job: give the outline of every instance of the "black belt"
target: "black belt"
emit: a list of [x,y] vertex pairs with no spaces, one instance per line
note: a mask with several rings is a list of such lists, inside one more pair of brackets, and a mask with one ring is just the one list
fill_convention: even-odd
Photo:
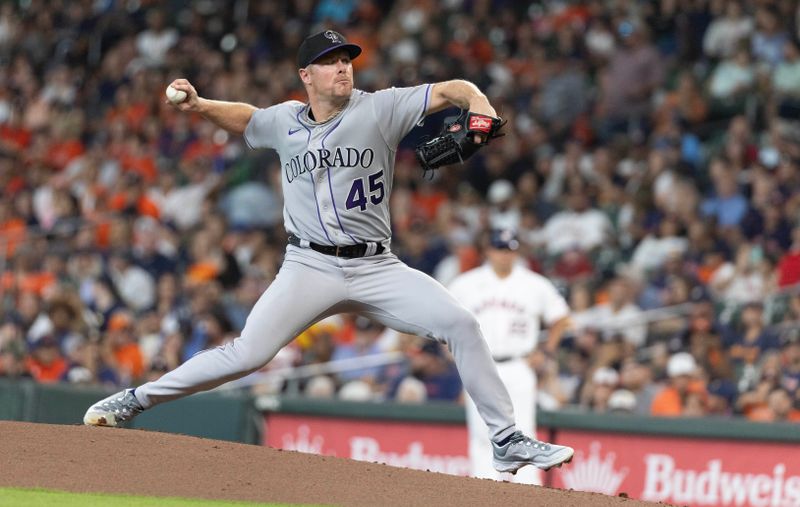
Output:
[[[308,242],[308,247],[320,253],[327,255],[344,258],[354,258],[383,253],[385,249],[382,244],[378,242],[374,243],[365,243],[352,245],[340,246],[322,245],[314,243]],[[288,242],[294,246],[303,247],[301,239],[293,235],[289,235]],[[368,253],[371,246],[375,247],[374,252]]]

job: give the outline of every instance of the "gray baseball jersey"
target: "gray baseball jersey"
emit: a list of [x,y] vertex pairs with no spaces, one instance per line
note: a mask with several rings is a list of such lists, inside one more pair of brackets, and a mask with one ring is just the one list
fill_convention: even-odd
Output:
[[[411,269],[389,251],[350,259],[323,254],[302,244],[290,244],[278,275],[254,306],[239,337],[232,342],[196,355],[165,376],[136,388],[135,395],[144,408],[212,388],[261,368],[284,346],[307,327],[329,315],[354,310],[399,331],[426,337],[448,344],[465,386],[485,421],[492,439],[499,441],[515,431],[513,408],[475,318],[443,286],[422,272]],[[387,248],[390,237],[389,199],[397,144],[425,114],[430,96],[430,84],[409,88],[394,88],[371,93],[354,90],[344,110],[325,123],[314,123],[308,116],[308,105],[292,101],[255,111],[245,131],[245,140],[253,149],[272,148],[278,151],[281,161],[286,231],[305,241],[339,246],[382,241]]]
[[359,243],[388,241],[391,233],[389,202],[393,179],[395,152],[400,141],[424,115],[428,105],[431,84],[407,88],[391,88],[372,93],[354,90],[345,109],[327,122],[317,123],[310,119],[308,105],[295,100],[255,111],[244,133],[245,142],[253,149],[274,148],[280,156],[284,199],[284,219],[286,231],[314,243],[343,246]]

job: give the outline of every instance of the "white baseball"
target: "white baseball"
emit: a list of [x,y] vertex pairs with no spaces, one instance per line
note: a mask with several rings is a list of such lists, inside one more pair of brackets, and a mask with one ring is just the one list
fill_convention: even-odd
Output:
[[166,97],[171,103],[176,104],[183,102],[187,97],[186,91],[179,90],[175,88],[171,85],[169,85],[166,90]]

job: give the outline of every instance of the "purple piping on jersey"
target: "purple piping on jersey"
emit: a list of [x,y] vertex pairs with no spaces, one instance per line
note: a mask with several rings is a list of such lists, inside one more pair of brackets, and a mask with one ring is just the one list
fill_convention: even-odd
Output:
[[[316,192],[313,175],[309,173],[310,177],[310,181],[312,186],[312,192],[314,196],[314,200],[316,207],[319,222],[322,229],[325,235],[329,242],[333,245],[333,241],[331,240],[329,236],[322,220],[318,201],[317,202]],[[311,132],[309,128],[300,120],[300,115],[305,108],[301,108],[296,115],[296,119],[307,132],[307,144],[310,142]]]
[[[326,169],[329,186],[329,190],[333,208],[340,228],[354,243],[358,243],[358,241],[344,229],[336,206],[334,195],[332,189],[330,170],[330,165]],[[336,124],[323,136],[321,144],[323,149],[326,149],[325,144],[325,140],[341,123],[343,119],[343,115]]]
[[425,97],[421,118],[424,117],[427,110],[427,109],[429,94],[432,85],[428,84],[426,88]]

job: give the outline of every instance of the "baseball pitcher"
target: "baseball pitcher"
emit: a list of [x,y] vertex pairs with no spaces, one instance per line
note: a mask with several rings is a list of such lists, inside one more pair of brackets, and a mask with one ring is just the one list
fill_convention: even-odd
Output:
[[203,99],[188,81],[179,78],[170,85],[187,96],[174,107],[186,112],[195,112],[232,133],[242,135],[250,149],[274,149],[280,156],[285,228],[289,236],[283,264],[275,279],[254,306],[239,337],[229,344],[199,353],[158,380],[121,392],[90,406],[84,418],[84,424],[114,426],[155,405],[212,388],[260,369],[286,344],[312,324],[334,313],[358,312],[399,331],[446,343],[453,354],[464,384],[485,423],[494,448],[493,463],[496,470],[514,472],[529,463],[544,470],[572,459],[573,449],[537,441],[517,429],[510,398],[501,380],[475,318],[432,278],[403,264],[391,251],[389,203],[393,179],[395,153],[402,138],[426,115],[454,105],[470,111],[468,127],[476,145],[496,135],[496,113],[485,96],[473,84],[460,80],[366,93],[354,88],[352,60],[361,53],[361,47],[347,42],[340,33],[329,30],[305,38],[297,53],[298,72],[309,102],[288,101],[262,109],[246,104]]
[[[514,232],[510,230],[494,230],[486,252],[488,262],[457,277],[451,284],[451,292],[477,318],[502,381],[508,390],[516,417],[517,427],[528,434],[535,435],[535,414],[536,376],[527,359],[536,346],[542,322],[550,326],[547,342],[544,346],[546,353],[554,353],[569,322],[569,311],[567,303],[549,280],[517,263],[516,251],[519,245]],[[485,437],[486,427],[470,394],[466,399],[466,406],[471,472],[474,477],[501,479],[501,475],[488,464],[492,449]],[[513,480],[520,483],[541,484],[538,470],[530,467],[520,471]]]

